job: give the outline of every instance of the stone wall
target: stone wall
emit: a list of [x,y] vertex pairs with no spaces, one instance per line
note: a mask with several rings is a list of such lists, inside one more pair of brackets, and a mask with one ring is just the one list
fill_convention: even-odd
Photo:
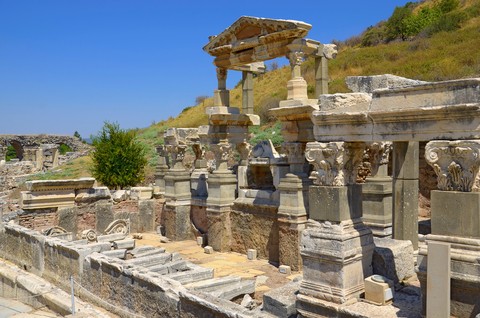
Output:
[[232,236],[231,245],[231,250],[239,253],[246,254],[248,249],[256,249],[259,258],[267,259],[274,263],[279,263],[279,231],[277,219],[278,206],[241,204],[236,202],[233,206],[230,215]]
[[[66,291],[70,290],[70,276],[84,288],[76,290],[82,299],[102,307],[122,317],[131,317],[133,312],[138,315],[149,317],[177,317],[181,318],[206,317],[251,317],[248,310],[234,303],[199,292],[188,290],[179,282],[156,273],[149,272],[143,267],[137,265],[127,264],[122,260],[114,258],[95,252],[95,244],[89,245],[79,245],[61,240],[56,238],[43,236],[38,232],[15,225],[0,223],[0,257],[13,263],[27,271],[36,274]],[[260,314],[256,317],[264,317],[267,315]]]

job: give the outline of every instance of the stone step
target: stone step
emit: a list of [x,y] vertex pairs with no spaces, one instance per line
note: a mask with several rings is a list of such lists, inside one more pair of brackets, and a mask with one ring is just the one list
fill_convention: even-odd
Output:
[[224,276],[226,277],[216,278],[210,279],[197,282],[188,284],[185,285],[186,288],[200,291],[205,292],[209,292],[217,290],[219,288],[233,284],[241,281],[241,278],[236,276]]
[[227,285],[228,286],[221,287],[209,293],[215,297],[223,299],[230,300],[241,295],[247,294],[251,294],[255,292],[255,280],[244,280],[239,282]]
[[188,265],[193,265],[190,270],[179,272],[174,273],[166,275],[166,276],[179,282],[183,284],[193,283],[204,280],[213,278],[214,274],[214,270],[210,268],[205,268],[191,264]]

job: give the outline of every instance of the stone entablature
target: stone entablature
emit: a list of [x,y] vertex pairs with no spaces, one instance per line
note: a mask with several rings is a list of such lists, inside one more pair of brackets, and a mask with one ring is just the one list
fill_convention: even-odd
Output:
[[86,189],[94,187],[95,179],[93,178],[79,178],[81,179],[57,180],[39,180],[29,181],[25,183],[27,191],[44,191],[67,190],[71,190]]
[[287,55],[290,51],[287,46],[297,39],[300,39],[306,36],[312,25],[300,21],[271,19],[243,16],[236,21],[219,35],[210,37],[210,42],[202,49],[216,58],[214,64],[218,67],[225,68],[229,68],[254,62],[263,61]]
[[333,109],[325,111],[320,110],[312,112],[312,120],[315,124],[314,133],[316,139],[324,142],[333,141],[415,141],[451,139],[475,139],[480,138],[480,131],[476,128],[480,126],[479,106],[480,102],[480,79],[463,79],[450,81],[430,83],[404,87],[387,89],[378,89],[373,92],[371,103],[352,104],[350,108]]

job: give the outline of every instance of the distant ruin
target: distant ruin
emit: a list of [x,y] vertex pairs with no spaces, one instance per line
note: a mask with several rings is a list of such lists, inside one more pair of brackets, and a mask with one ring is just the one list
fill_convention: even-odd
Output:
[[[157,148],[159,157],[154,186],[117,191],[95,186],[93,179],[30,182],[22,196],[22,211],[10,217],[11,224],[3,224],[0,233],[1,257],[64,288],[69,275],[80,281],[90,293],[100,294],[118,307],[144,315],[188,317],[364,317],[393,307],[404,317],[414,299],[422,298],[423,313],[430,317],[475,317],[480,311],[480,193],[475,191],[480,163],[480,78],[428,83],[387,75],[349,77],[346,82],[352,93],[328,94],[328,60],[336,57],[336,46],[305,39],[312,25],[298,21],[242,17],[217,36],[211,37],[204,50],[214,57],[218,82],[214,95],[214,106],[207,109],[209,124],[196,128],[171,128],[164,133],[165,145]],[[255,289],[250,280],[211,280],[212,273],[157,250],[143,255],[123,233],[113,237],[103,232],[115,221],[128,225],[130,232],[156,231],[172,240],[199,239],[208,251],[254,253],[278,266],[280,271],[302,271],[302,280],[265,295],[263,308],[250,309],[229,301]],[[253,113],[253,73],[264,71],[263,61],[284,56],[288,58],[292,69],[287,98],[269,112],[282,123],[283,146],[276,150],[269,140],[252,146],[249,142],[248,126],[259,125],[259,117]],[[434,169],[438,188],[431,193],[431,227],[419,235],[419,182],[421,171],[427,164]],[[242,109],[230,107],[226,79],[229,70],[242,72],[243,97]],[[315,59],[316,99],[309,99],[300,66],[309,55]],[[33,230],[47,230],[54,227],[58,234],[64,239],[47,237]],[[195,160],[191,169],[185,166],[184,159],[187,151],[194,152]],[[229,296],[213,291],[219,286],[236,291]],[[206,289],[200,291],[189,285],[195,280]],[[407,282],[418,277],[420,287],[410,286]],[[206,152],[212,153],[215,161],[208,160]],[[19,257],[13,250],[18,246],[22,252]],[[106,308],[122,316],[129,316],[111,308]],[[125,257],[139,252],[138,259]]]

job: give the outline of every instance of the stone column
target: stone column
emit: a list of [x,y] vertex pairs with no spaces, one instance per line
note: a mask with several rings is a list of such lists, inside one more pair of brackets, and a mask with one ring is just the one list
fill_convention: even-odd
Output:
[[431,192],[431,212],[432,233],[426,236],[426,245],[422,245],[419,249],[417,274],[421,284],[424,310],[426,305],[425,301],[428,292],[426,280],[427,266],[437,266],[433,263],[428,261],[428,249],[430,241],[451,244],[451,277],[435,278],[439,279],[451,279],[451,315],[457,317],[472,317],[479,313],[480,307],[480,269],[479,265],[480,253],[480,192],[472,192],[480,165],[480,140],[464,140],[462,141],[432,141],[427,144],[425,150],[425,159],[433,168],[437,176],[437,183],[438,189]]
[[248,160],[250,156],[252,151],[252,147],[249,142],[245,141],[243,142],[238,144],[236,148],[238,152],[240,155],[240,159],[237,170],[238,186],[238,193],[240,193],[241,189],[247,189],[248,187],[247,173],[248,167]]
[[308,99],[307,88],[307,84],[305,80],[301,74],[301,65],[305,60],[306,57],[304,52],[297,48],[289,53],[288,57],[292,71],[291,79],[287,83],[287,100],[304,100]]
[[208,178],[207,161],[205,158],[205,149],[203,145],[198,143],[191,146],[195,154],[194,170],[191,175],[191,187],[192,197],[195,197],[197,199],[205,199],[208,195],[208,191],[207,182]]
[[5,146],[0,146],[0,164],[3,163],[5,163],[6,159],[7,147]]
[[419,142],[393,142],[393,166],[392,170],[393,178],[393,193],[392,197],[393,203],[393,238],[400,240],[411,240],[414,250],[418,250],[418,189],[419,167]]
[[362,186],[363,202],[363,221],[372,231],[374,236],[379,237],[391,237],[392,233],[392,178],[388,176],[388,166],[389,158],[392,146],[392,142],[375,142],[367,146],[367,154],[369,158],[369,162],[371,175],[366,178],[365,182]]
[[190,214],[191,197],[190,184],[190,174],[185,168],[183,164],[184,157],[187,145],[167,145],[166,148],[172,159],[173,167],[165,174],[165,193],[166,203],[164,211],[165,217],[165,232],[167,237],[173,240],[178,240],[193,239],[195,236],[191,229]]
[[237,179],[233,172],[228,169],[227,162],[231,156],[232,152],[232,145],[226,140],[222,140],[217,144],[213,144],[209,147],[215,155],[216,167],[215,171],[209,175],[209,194],[207,200],[208,236],[208,243],[215,251],[226,251],[230,250],[231,232],[230,219],[229,215],[231,210],[231,206],[236,197]]
[[249,71],[242,71],[242,112],[245,114],[253,114],[254,112],[254,104],[253,77],[253,72]]
[[315,79],[316,83],[315,90],[315,97],[317,98],[322,94],[328,94],[328,83],[329,79],[328,72],[328,60],[336,57],[337,51],[336,45],[332,44],[319,44],[318,51],[315,57]]
[[295,142],[288,142],[283,144],[284,149],[290,166],[290,171],[280,182],[278,186],[280,193],[280,204],[278,210],[279,238],[279,260],[281,265],[288,265],[293,270],[299,271],[302,267],[302,260],[300,254],[300,243],[302,231],[304,230],[307,219],[308,203],[308,187],[310,184],[307,173],[305,173],[305,157],[304,153],[305,147],[305,143]]
[[229,105],[229,90],[226,89],[227,69],[223,68],[217,68],[217,70],[218,89],[214,91],[214,106],[224,106],[228,107]]
[[303,278],[297,298],[297,309],[301,315],[309,317],[314,315],[331,317],[339,315],[339,310],[342,305],[354,301],[364,290],[364,278],[372,275],[372,268],[371,263],[374,246],[372,232],[362,221],[361,186],[355,183],[357,174],[358,166],[361,162],[365,147],[365,143],[354,143],[332,142],[328,143],[312,142],[307,144],[306,151],[306,158],[314,167],[316,171],[313,175],[315,185],[310,187],[309,210],[309,218],[306,229],[302,232],[301,247],[301,254],[303,261]]
[[160,189],[160,193],[165,193],[165,176],[169,169],[169,161],[168,154],[164,145],[162,145],[156,148],[156,149],[159,156],[155,172],[155,185],[159,187]]

